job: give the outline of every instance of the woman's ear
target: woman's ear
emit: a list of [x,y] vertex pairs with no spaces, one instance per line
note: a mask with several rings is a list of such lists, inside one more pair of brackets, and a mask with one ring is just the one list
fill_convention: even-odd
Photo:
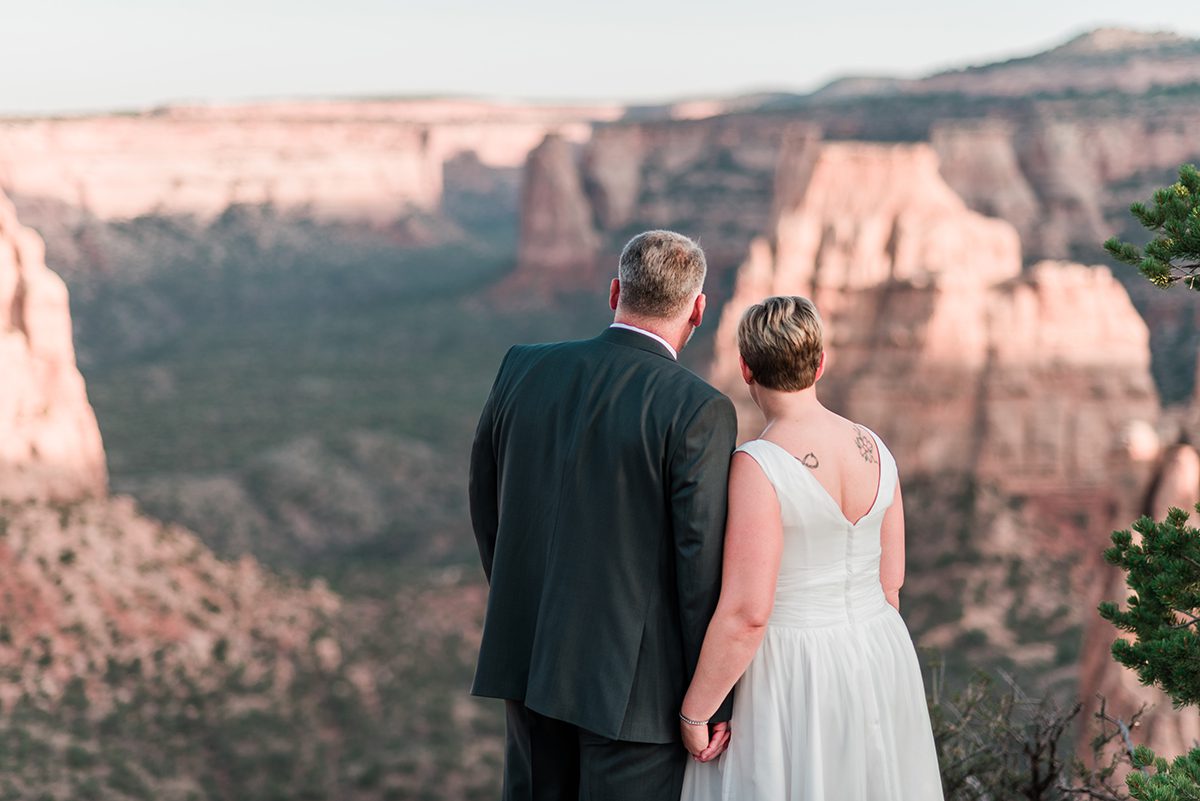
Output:
[[822,351],[815,374],[814,383],[821,378],[825,370],[826,364],[826,352]]
[[753,384],[753,376],[750,369],[739,353],[739,365],[743,379],[747,385]]

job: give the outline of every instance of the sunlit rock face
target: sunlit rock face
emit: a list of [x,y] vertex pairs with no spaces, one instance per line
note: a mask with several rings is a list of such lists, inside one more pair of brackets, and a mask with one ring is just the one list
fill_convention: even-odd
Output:
[[737,322],[747,306],[772,293],[812,296],[826,323],[829,367],[819,390],[846,415],[877,423],[910,470],[923,473],[964,472],[1012,490],[1104,482],[1122,453],[1118,437],[1128,420],[1156,418],[1157,400],[1150,380],[1146,326],[1107,269],[1045,261],[1022,273],[1019,239],[1012,225],[971,212],[940,176],[935,151],[924,145],[824,144],[808,164],[796,164],[797,188],[781,173],[778,191],[795,199],[779,207],[771,236],[755,241],[739,273],[734,299],[724,308],[711,375],[715,383],[734,397],[742,414],[742,435],[753,436],[760,419],[741,385],[734,342]]
[[920,641],[963,671],[982,664],[1001,664],[1046,687],[1075,688],[1079,644],[1091,615],[1077,599],[1092,586],[1107,532],[1125,518],[1145,483],[1148,466],[1130,451],[1153,449],[1160,406],[1151,378],[1147,329],[1123,289],[1105,268],[1045,260],[1023,270],[1020,239],[1013,225],[975,212],[947,185],[932,146],[811,142],[786,149],[780,160],[773,223],[751,246],[738,272],[734,296],[722,312],[709,378],[737,404],[742,438],[755,437],[763,425],[739,371],[734,332],[745,307],[771,294],[799,294],[813,298],[825,322],[828,365],[817,394],[834,411],[873,427],[895,452],[905,484],[909,577],[904,594],[906,619]]
[[60,278],[45,266],[42,240],[30,229],[21,225],[9,200],[0,193],[0,499],[42,499],[69,500],[105,494],[106,468],[99,428],[76,365],[66,287]]
[[[509,175],[519,170],[529,152],[550,130],[573,142],[589,137],[593,123],[618,117],[622,110],[616,106],[560,107],[432,99],[428,100],[265,103],[239,106],[175,107],[131,114],[49,119],[0,120],[0,187],[17,205],[24,221],[45,236],[53,264],[62,272],[127,272],[147,254],[128,255],[147,246],[125,241],[121,227],[140,220],[164,220],[203,231],[231,209],[268,206],[276,216],[321,226],[382,228],[403,235],[409,220],[441,215],[457,191],[464,172],[455,165],[465,157],[474,165],[466,180]],[[168,263],[173,255],[169,248],[153,255]],[[503,201],[515,212],[515,192]],[[418,244],[428,244],[429,236],[416,238]]]

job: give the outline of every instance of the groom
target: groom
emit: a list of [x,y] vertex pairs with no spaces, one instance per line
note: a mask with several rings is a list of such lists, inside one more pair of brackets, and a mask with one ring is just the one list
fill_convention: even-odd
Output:
[[[703,319],[704,252],[689,238],[669,231],[650,231],[634,237],[624,248],[609,294],[615,323],[593,340],[512,347],[504,359],[480,419],[471,457],[470,500],[472,521],[490,592],[473,694],[506,699],[507,737],[503,798],[507,801],[609,800],[678,801],[687,754],[679,744],[679,709],[719,593],[729,463],[737,429],[732,402],[677,362],[677,354]],[[729,699],[713,719],[713,750],[728,740]]]

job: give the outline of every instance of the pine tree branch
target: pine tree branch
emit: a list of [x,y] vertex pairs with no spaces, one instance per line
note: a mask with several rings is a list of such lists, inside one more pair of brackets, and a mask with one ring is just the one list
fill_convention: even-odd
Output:
[[1188,628],[1194,625],[1200,624],[1200,617],[1180,610],[1175,610],[1176,614],[1188,618],[1188,620],[1184,622],[1171,627],[1173,629],[1179,629]]

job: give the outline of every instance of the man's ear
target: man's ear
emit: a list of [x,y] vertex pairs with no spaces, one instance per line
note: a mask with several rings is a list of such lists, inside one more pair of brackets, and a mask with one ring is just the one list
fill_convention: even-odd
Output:
[[706,297],[704,293],[700,293],[695,300],[689,320],[689,324],[695,329],[701,325],[706,307]]
[[614,311],[616,311],[618,304],[620,292],[620,285],[619,278],[614,278],[610,285],[610,308]]
[[738,360],[741,373],[744,380],[747,385],[751,384],[753,381],[753,376],[750,369],[740,354]]
[[826,362],[826,352],[822,351],[814,378],[814,383],[821,378],[825,370]]

